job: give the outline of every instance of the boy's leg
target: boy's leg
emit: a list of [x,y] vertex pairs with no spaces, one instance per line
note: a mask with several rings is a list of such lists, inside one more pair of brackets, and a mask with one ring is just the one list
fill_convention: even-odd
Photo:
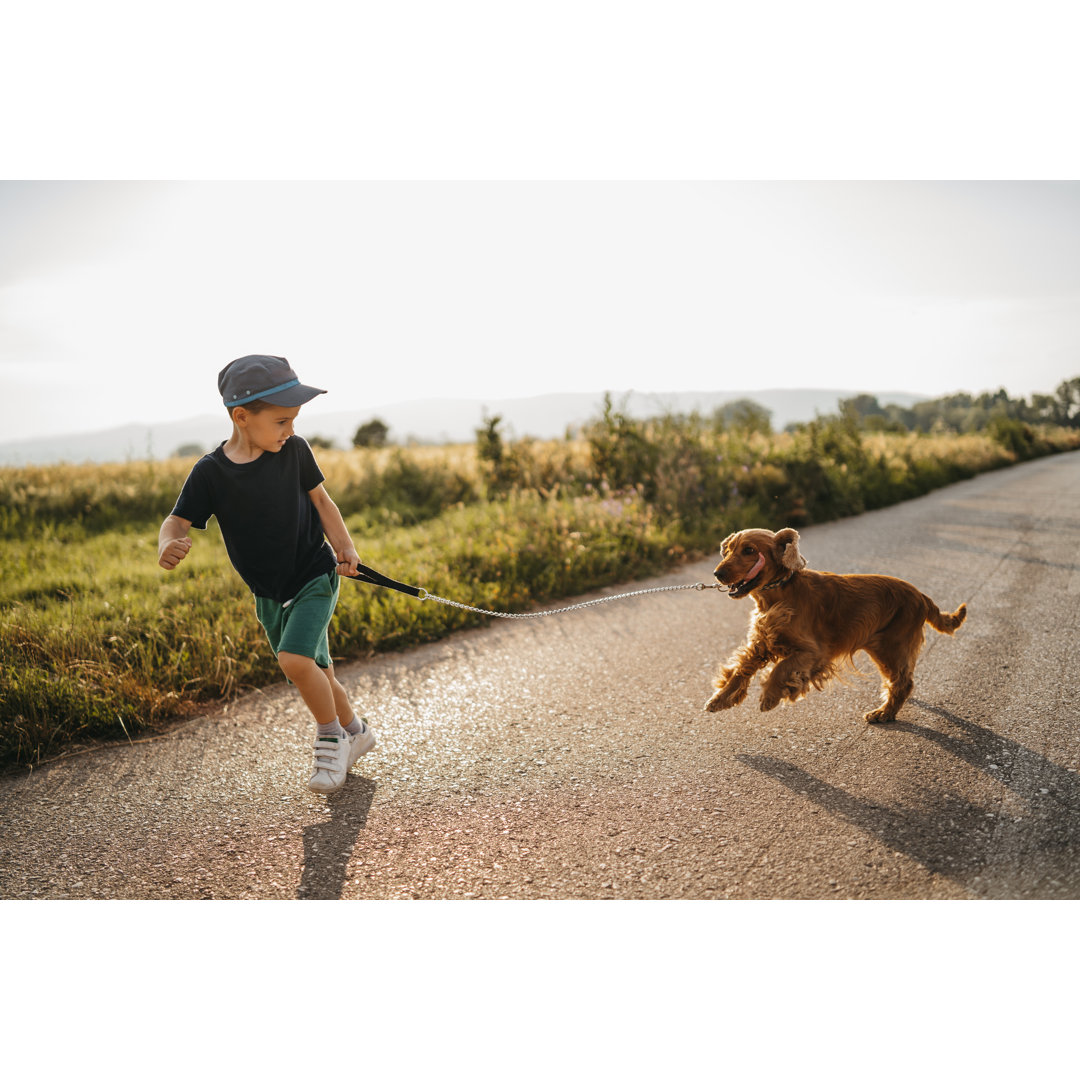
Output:
[[329,683],[336,709],[336,715],[342,727],[346,727],[353,718],[353,710],[346,691],[336,678],[332,663],[328,668],[322,670]]
[[286,676],[296,687],[319,726],[314,742],[313,767],[308,783],[309,790],[329,795],[345,783],[348,770],[356,759],[354,754],[355,740],[339,724],[334,692],[325,670],[319,666],[313,658],[281,650],[278,654],[279,665]]
[[342,785],[352,764],[375,745],[375,735],[360,721],[356,721],[344,687],[337,680],[330,660],[328,630],[338,595],[339,585],[336,575],[325,575],[308,583],[288,605],[256,600],[257,611],[284,674],[296,687],[318,725],[314,746],[314,769],[308,785],[311,790],[328,793]]
[[[286,675],[296,686],[310,711],[321,726],[315,740],[313,772],[308,785],[311,790],[328,793],[344,784],[348,771],[358,758],[376,745],[375,733],[363,721],[355,720],[357,731],[351,732],[346,730],[354,718],[345,690],[336,679],[331,668],[322,669],[310,657],[279,651],[279,664]],[[323,734],[323,725],[334,726],[334,734]]]
[[[332,665],[325,669],[321,668],[309,657],[281,651],[278,655],[279,665],[286,676],[297,688],[317,723],[323,726],[333,724],[336,717],[342,728],[347,728],[354,719],[354,712],[346,691],[337,679]],[[327,701],[327,689],[330,695],[330,705]]]
[[326,672],[310,657],[283,651],[278,653],[279,666],[288,679],[296,686],[302,698],[318,724],[331,726],[339,716],[339,704],[337,700],[337,692],[332,688],[336,685],[344,697],[344,691],[336,681],[331,682]]
[[336,575],[327,574],[311,579],[288,604],[279,604],[266,599],[256,598],[256,613],[265,630],[283,673],[297,688],[316,721],[320,726],[335,725],[337,718],[337,704],[332,686],[324,672],[330,665],[330,659],[327,634],[339,591]]
[[337,680],[331,664],[324,672],[332,690],[337,709],[337,714],[339,722],[351,740],[348,759],[349,768],[362,755],[366,753],[376,745],[376,737],[369,725],[362,719],[356,716],[344,688]]

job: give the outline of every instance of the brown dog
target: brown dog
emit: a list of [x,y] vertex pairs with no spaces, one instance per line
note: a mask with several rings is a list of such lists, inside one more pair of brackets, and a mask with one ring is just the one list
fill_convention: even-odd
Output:
[[942,613],[934,602],[909,583],[896,577],[858,574],[843,575],[809,570],[798,548],[799,533],[787,527],[775,533],[764,529],[745,530],[728,536],[722,544],[722,559],[713,574],[734,599],[753,594],[756,605],[747,640],[718,672],[715,692],[704,707],[712,713],[736,706],[746,698],[751,677],[769,664],[775,664],[765,681],[760,703],[762,712],[775,708],[782,700],[797,701],[813,687],[818,689],[859,651],[866,651],[883,677],[882,706],[864,716],[868,722],[892,721],[913,688],[913,673],[927,622],[939,632],[952,634],[966,618],[965,604],[951,614]]

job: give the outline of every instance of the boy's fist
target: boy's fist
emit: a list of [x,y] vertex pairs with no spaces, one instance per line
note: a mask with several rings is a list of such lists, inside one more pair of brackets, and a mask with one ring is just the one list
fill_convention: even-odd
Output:
[[359,556],[354,547],[350,547],[336,551],[337,567],[337,572],[339,576],[356,576],[359,562]]
[[192,541],[188,538],[180,538],[168,541],[159,551],[159,565],[166,570],[172,570],[185,558],[191,547]]

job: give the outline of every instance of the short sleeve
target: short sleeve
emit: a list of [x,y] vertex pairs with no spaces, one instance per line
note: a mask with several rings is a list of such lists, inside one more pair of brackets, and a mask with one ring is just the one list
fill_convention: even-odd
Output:
[[204,458],[197,462],[186,480],[171,514],[189,521],[195,529],[205,529],[209,518],[214,512],[209,486],[205,473]]
[[309,444],[301,436],[293,436],[297,441],[297,447],[299,466],[299,475],[302,488],[305,492],[310,492],[324,482],[325,478],[319,467]]

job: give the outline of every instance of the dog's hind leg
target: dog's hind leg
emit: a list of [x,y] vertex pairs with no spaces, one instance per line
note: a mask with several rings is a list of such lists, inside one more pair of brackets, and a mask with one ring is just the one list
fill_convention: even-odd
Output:
[[794,702],[807,694],[814,682],[811,670],[812,657],[801,654],[795,654],[778,663],[765,682],[760,702],[760,711],[770,711],[784,699]]
[[868,653],[882,675],[882,704],[876,709],[864,714],[864,719],[869,723],[878,723],[894,721],[900,708],[913,691],[913,675],[915,664],[915,657],[898,660],[885,657],[867,649]]

